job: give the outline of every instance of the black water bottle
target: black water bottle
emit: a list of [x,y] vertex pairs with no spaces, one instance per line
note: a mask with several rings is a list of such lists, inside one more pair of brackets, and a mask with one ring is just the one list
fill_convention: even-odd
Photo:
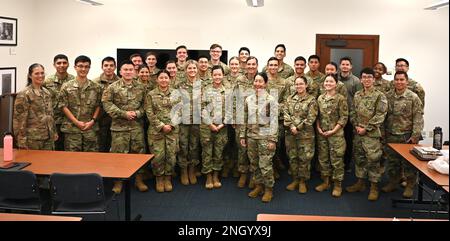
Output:
[[441,127],[435,127],[433,131],[433,148],[440,150],[442,149],[442,131]]

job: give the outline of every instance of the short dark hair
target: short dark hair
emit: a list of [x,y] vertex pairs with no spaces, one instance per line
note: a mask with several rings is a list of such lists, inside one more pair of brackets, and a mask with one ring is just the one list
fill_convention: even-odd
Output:
[[210,46],[210,50],[211,50],[218,47],[218,48],[222,49],[222,46],[218,44],[213,44]]
[[66,55],[62,54],[58,54],[54,57],[53,62],[53,63],[57,63],[55,62],[59,59],[66,59],[64,60],[68,61],[68,57]]
[[409,79],[408,74],[404,71],[398,71],[394,74],[394,78],[395,80],[395,76],[398,75],[402,74],[405,75],[406,79]]
[[120,65],[119,69],[121,69],[123,65],[133,65],[134,66],[133,62],[132,61],[128,59],[129,60],[125,60],[120,63]]
[[266,73],[264,72],[259,72],[255,75],[255,79],[258,75],[262,77],[263,77],[265,83],[269,82],[268,81],[268,77]]
[[132,54],[129,58],[130,62],[134,57],[140,57],[142,60],[142,56],[140,54],[136,53],[134,54]]
[[143,65],[139,65],[138,70],[139,73],[141,69],[146,68],[148,69],[149,67],[145,64],[141,64]]
[[352,64],[352,60],[351,57],[347,56],[343,57],[340,59],[340,63],[341,65],[342,61],[349,61],[350,63],[351,64]]
[[165,67],[166,69],[168,64],[172,64],[172,63],[176,65],[176,61],[172,59],[170,60],[169,60],[165,63]]
[[268,65],[270,61],[274,61],[274,60],[278,62],[279,64],[279,60],[275,57],[270,57],[267,62]]
[[206,58],[208,60],[210,59],[205,55],[201,55],[196,59],[199,60],[202,58]]
[[187,50],[187,47],[185,45],[181,45],[179,46],[175,49],[176,53],[178,50],[183,48]]
[[84,55],[81,55],[77,57],[74,62],[75,64],[75,65],[80,62],[88,62],[90,66],[91,62],[91,59],[88,57]]
[[152,51],[148,52],[147,52],[145,56],[145,58],[147,58],[152,55],[155,56],[156,59],[157,55],[155,52],[150,52]]
[[167,70],[163,69],[161,70],[157,73],[157,78],[162,74],[164,73],[168,75],[170,78],[170,74]]
[[310,55],[308,58],[308,62],[312,59],[317,59],[318,61],[319,63],[320,61],[320,57],[318,55],[312,54],[314,55]]
[[406,59],[402,58],[397,58],[399,59],[396,59],[395,63],[397,64],[399,62],[405,62],[408,67],[409,67],[409,63]]
[[375,63],[374,67],[379,64],[382,65],[383,71],[385,74],[387,72],[387,68],[384,63],[380,62],[376,62],[378,63]]
[[294,63],[298,61],[302,61],[306,63],[306,59],[302,56],[299,56],[295,58]]
[[337,70],[338,70],[338,66],[335,62],[331,61],[332,62],[327,63],[327,65],[333,65],[336,69]]
[[250,55],[250,49],[246,47],[241,47],[238,52],[239,55],[242,51],[247,51]]
[[274,50],[275,52],[277,48],[282,47],[285,52],[286,50],[286,48],[284,44],[280,44],[276,45],[276,46]]
[[219,69],[223,72],[221,73],[224,74],[224,70],[222,66],[220,65],[214,65],[211,70],[211,75],[213,71]]
[[365,67],[365,68],[361,70],[360,75],[361,77],[363,73],[364,74],[372,75],[374,78],[375,74],[373,68]]
[[338,83],[338,78],[337,74],[328,74],[325,76],[325,80],[327,77],[331,77],[336,81],[334,82]]
[[308,81],[305,76],[300,76],[296,78],[295,77],[294,83],[295,83],[297,79],[302,79],[305,84],[308,85]]
[[249,56],[247,59],[246,63],[248,63],[249,60],[255,59],[257,64],[258,64],[258,59],[254,56]]
[[105,62],[114,62],[114,65],[116,65],[116,62],[114,58],[109,56],[107,57],[105,57],[102,61],[102,67],[104,63]]

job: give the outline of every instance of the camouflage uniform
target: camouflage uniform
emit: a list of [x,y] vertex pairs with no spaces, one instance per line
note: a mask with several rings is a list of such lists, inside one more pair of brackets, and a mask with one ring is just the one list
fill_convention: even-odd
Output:
[[[111,148],[111,124],[112,120],[110,116],[104,111],[103,105],[100,105],[101,109],[97,119],[99,130],[97,134],[98,138],[99,152],[109,152]],[[107,80],[104,74],[102,74],[92,81],[96,83],[100,86],[102,96],[108,86],[113,83],[120,79],[115,73],[111,80]]]
[[[220,67],[221,65],[224,71],[224,76],[225,76],[229,75],[230,71],[230,68],[225,63],[221,62],[220,63]],[[214,66],[211,61],[208,61],[208,71],[206,72],[211,73],[212,71],[212,67]]]
[[56,128],[53,116],[53,107],[50,93],[46,88],[34,89],[32,85],[28,85],[25,89],[19,92],[16,97],[14,105],[13,128],[18,147],[24,149],[47,150],[54,150],[54,136],[56,133]]
[[180,126],[179,143],[180,141],[180,150],[178,156],[178,164],[180,168],[185,168],[189,165],[197,166],[200,162],[200,132],[201,112],[201,102],[202,80],[195,80],[193,84],[188,80],[186,79],[181,82],[175,94],[177,97],[181,95],[182,107],[183,105],[182,114],[182,120]]
[[[325,74],[324,74],[320,72],[319,72],[315,75],[313,76],[312,72],[310,71],[308,71],[305,75],[305,77],[312,79],[314,82],[319,84],[321,81],[321,80],[325,78]],[[320,88],[320,85],[319,86]]]
[[[307,83],[308,85],[307,90],[308,94],[315,97],[316,99],[319,95],[319,87],[318,83],[314,81],[309,77],[306,76],[306,75],[302,75],[307,79]],[[289,87],[288,96],[292,95],[292,94],[296,93],[295,85],[295,81],[299,76],[295,75],[286,79],[287,83],[288,82]]]
[[[99,85],[88,79],[81,87],[77,80],[73,80],[64,84],[61,89],[59,96],[58,106],[61,110],[65,107],[68,108],[75,118],[80,121],[85,122],[91,121],[97,108],[101,106],[101,89]],[[96,123],[94,125],[91,129],[84,131],[80,129],[66,116],[61,127],[61,131],[65,134],[65,138],[64,143],[66,151],[75,151],[98,152],[98,139],[97,135],[98,127]]]
[[[283,63],[282,67],[278,69],[278,76],[279,76],[284,79],[286,79],[294,75],[295,73],[294,69],[289,65],[285,63]],[[262,72],[267,73],[267,66],[265,66],[262,71]]]
[[[245,124],[241,126],[240,139],[246,139],[248,156],[250,163],[250,171],[254,172],[253,177],[255,185],[264,184],[266,188],[272,188],[274,185],[274,177],[272,159],[275,153],[275,150],[269,150],[268,147],[270,142],[277,142],[278,136],[278,101],[266,92],[260,96],[254,94],[246,98],[244,109],[245,117],[244,115]],[[265,120],[260,118],[270,118],[271,112],[274,117],[269,120]]]
[[[345,141],[343,128],[340,128],[334,135],[327,137],[317,134],[318,144],[318,153],[321,175],[327,177],[332,176],[332,179],[336,181],[342,181],[344,177],[344,161],[343,159],[346,147],[346,141]],[[341,127],[345,126],[348,120],[348,111],[347,100],[344,96],[337,94],[333,96],[328,96],[327,94],[323,94],[318,97],[319,114],[318,121],[323,132],[333,130],[338,123]]]
[[359,126],[365,129],[366,133],[362,135],[357,134],[355,130],[353,148],[355,159],[355,173],[357,178],[364,179],[368,176],[370,182],[377,183],[380,181],[381,174],[380,163],[380,159],[382,155],[382,147],[380,139],[381,137],[380,127],[383,123],[387,112],[387,100],[385,95],[372,87],[370,90],[360,90],[355,94],[353,107],[350,112],[350,120],[355,128]]
[[[389,105],[385,123],[386,131],[386,143],[407,143],[407,140],[411,137],[420,138],[422,130],[424,126],[424,121],[422,111],[423,107],[419,97],[415,93],[408,89],[406,89],[404,93],[397,95],[394,89],[387,93],[388,105]],[[407,177],[415,177],[415,169],[397,153],[385,145],[385,150],[388,155],[388,161],[386,169],[388,176],[392,178],[400,176],[400,167],[404,168],[406,178]]]
[[176,77],[179,79],[185,78],[186,76],[186,75],[185,71],[187,66],[187,62],[186,61],[183,65],[179,65],[178,62],[176,63],[177,71]]
[[213,85],[209,85],[203,90],[202,111],[202,124],[200,127],[200,138],[202,146],[202,173],[207,174],[213,171],[221,171],[223,166],[223,153],[227,140],[227,127],[225,126],[218,131],[220,132],[212,132],[209,127],[210,124],[219,125],[225,123],[225,105],[226,91],[223,85],[216,89]]
[[[286,128],[286,147],[288,154],[292,178],[303,178],[308,181],[310,177],[311,161],[314,156],[315,150],[315,133],[314,129],[315,125],[315,121],[318,114],[318,107],[317,102],[314,96],[307,94],[302,97],[296,94],[289,96],[284,107],[284,125]],[[298,132],[294,137],[290,130],[292,127],[296,127]]]
[[[102,98],[103,106],[105,110],[112,118],[111,131],[112,137],[111,152],[116,153],[145,153],[144,142],[144,137],[142,119],[145,113],[144,110],[145,86],[135,80],[128,86],[123,79],[119,79],[119,80],[110,85],[104,92]],[[137,118],[131,121],[126,118],[126,111],[136,111]]]
[[[347,89],[344,83],[338,80],[336,88],[336,93],[340,94],[346,98],[347,100],[348,93]],[[326,77],[325,75],[324,78],[322,78],[318,84],[319,88],[319,95],[321,95],[325,93],[326,91],[324,86],[324,82]]]
[[48,89],[51,95],[52,102],[53,106],[54,118],[56,126],[56,130],[59,138],[55,143],[55,150],[60,151],[64,150],[64,135],[61,131],[61,125],[63,121],[65,115],[58,107],[58,96],[61,88],[63,84],[71,80],[75,80],[75,76],[71,75],[72,74],[67,74],[66,78],[62,79],[58,79],[57,74],[54,74],[47,77],[44,82],[43,86]]
[[[179,129],[178,125],[180,121],[179,111],[173,114],[171,112],[173,108],[180,101],[173,98],[172,97],[173,90],[169,88],[168,90],[164,92],[159,89],[159,87],[157,87],[147,94],[145,108],[147,116],[151,126],[148,131],[148,139],[150,152],[155,155],[151,162],[153,174],[156,176],[160,176],[164,175],[169,176],[173,175],[173,170],[176,163],[176,155],[179,149],[179,144],[178,140],[179,136]],[[172,131],[166,134],[161,130],[166,125],[172,125]]]
[[[408,89],[415,93],[419,98],[421,100],[423,109],[422,108],[422,112],[425,106],[425,92],[422,86],[416,81],[410,78],[409,77],[408,84]],[[392,80],[391,83],[391,89],[393,90],[395,89],[394,84],[394,80]]]
[[161,71],[160,69],[155,67],[155,69],[154,70],[150,72],[150,75],[148,84],[147,89],[148,87],[148,92],[149,92],[154,89],[158,86],[156,81],[157,79],[157,74]]
[[375,89],[381,92],[386,95],[389,91],[391,88],[391,83],[389,81],[382,78],[378,79],[375,79],[374,85],[373,85]]

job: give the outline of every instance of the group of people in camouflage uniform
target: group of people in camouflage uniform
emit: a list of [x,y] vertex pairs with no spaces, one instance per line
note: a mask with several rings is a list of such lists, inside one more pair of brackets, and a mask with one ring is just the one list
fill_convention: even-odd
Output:
[[[177,60],[168,61],[164,70],[156,68],[157,55],[151,52],[146,55],[145,64],[140,54],[134,54],[119,66],[120,78],[115,74],[116,60],[109,56],[102,60],[102,74],[93,81],[87,78],[92,61],[86,56],[76,57],[74,64],[76,76],[68,74],[69,61],[66,55],[57,55],[54,59],[55,74],[45,78],[44,67],[39,64],[30,65],[28,72],[28,85],[18,93],[14,106],[14,131],[19,148],[31,149],[128,153],[151,153],[155,155],[149,166],[141,169],[136,176],[136,186],[141,192],[149,189],[145,182],[150,177],[149,169],[156,178],[156,192],[170,192],[173,188],[172,181],[178,163],[181,184],[196,184],[198,175],[206,175],[205,189],[221,188],[220,176],[228,176],[228,172],[234,168],[239,178],[238,187],[244,188],[250,176],[248,197],[255,198],[262,194],[262,202],[270,202],[273,197],[273,188],[281,163],[274,166],[287,156],[292,181],[285,189],[307,194],[312,165],[320,172],[322,181],[314,190],[322,192],[333,186],[332,197],[341,197],[345,168],[351,164],[345,158],[347,151],[354,161],[357,182],[346,188],[347,193],[365,191],[366,179],[370,182],[369,200],[378,200],[378,184],[384,171],[390,179],[381,191],[392,192],[398,188],[402,176],[407,177],[403,197],[412,197],[416,177],[412,168],[397,154],[387,147],[386,143],[418,143],[423,128],[424,90],[418,83],[408,77],[409,62],[403,58],[397,59],[394,80],[389,82],[381,77],[386,73],[386,66],[380,62],[372,68],[363,68],[360,79],[352,74],[352,59],[343,57],[338,65],[332,61],[325,66],[325,74],[319,72],[320,57],[312,54],[307,60],[300,56],[295,59],[293,68],[284,62],[286,47],[282,43],[275,47],[274,56],[268,60],[262,72],[258,72],[258,59],[250,54],[250,50],[244,47],[239,50],[239,56],[230,58],[229,65],[221,62],[222,47],[214,43],[210,48],[210,58],[201,55],[197,61],[188,59],[188,49],[184,46],[177,47]],[[120,194],[122,187],[122,181],[115,181],[113,191]],[[307,64],[310,72],[304,72]]]

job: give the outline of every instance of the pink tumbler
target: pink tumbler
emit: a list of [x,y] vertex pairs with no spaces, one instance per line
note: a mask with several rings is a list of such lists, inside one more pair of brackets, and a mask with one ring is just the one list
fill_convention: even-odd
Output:
[[3,152],[4,156],[3,159],[5,162],[9,162],[13,161],[13,139],[12,135],[8,134],[6,134],[3,141],[4,145],[3,148]]

